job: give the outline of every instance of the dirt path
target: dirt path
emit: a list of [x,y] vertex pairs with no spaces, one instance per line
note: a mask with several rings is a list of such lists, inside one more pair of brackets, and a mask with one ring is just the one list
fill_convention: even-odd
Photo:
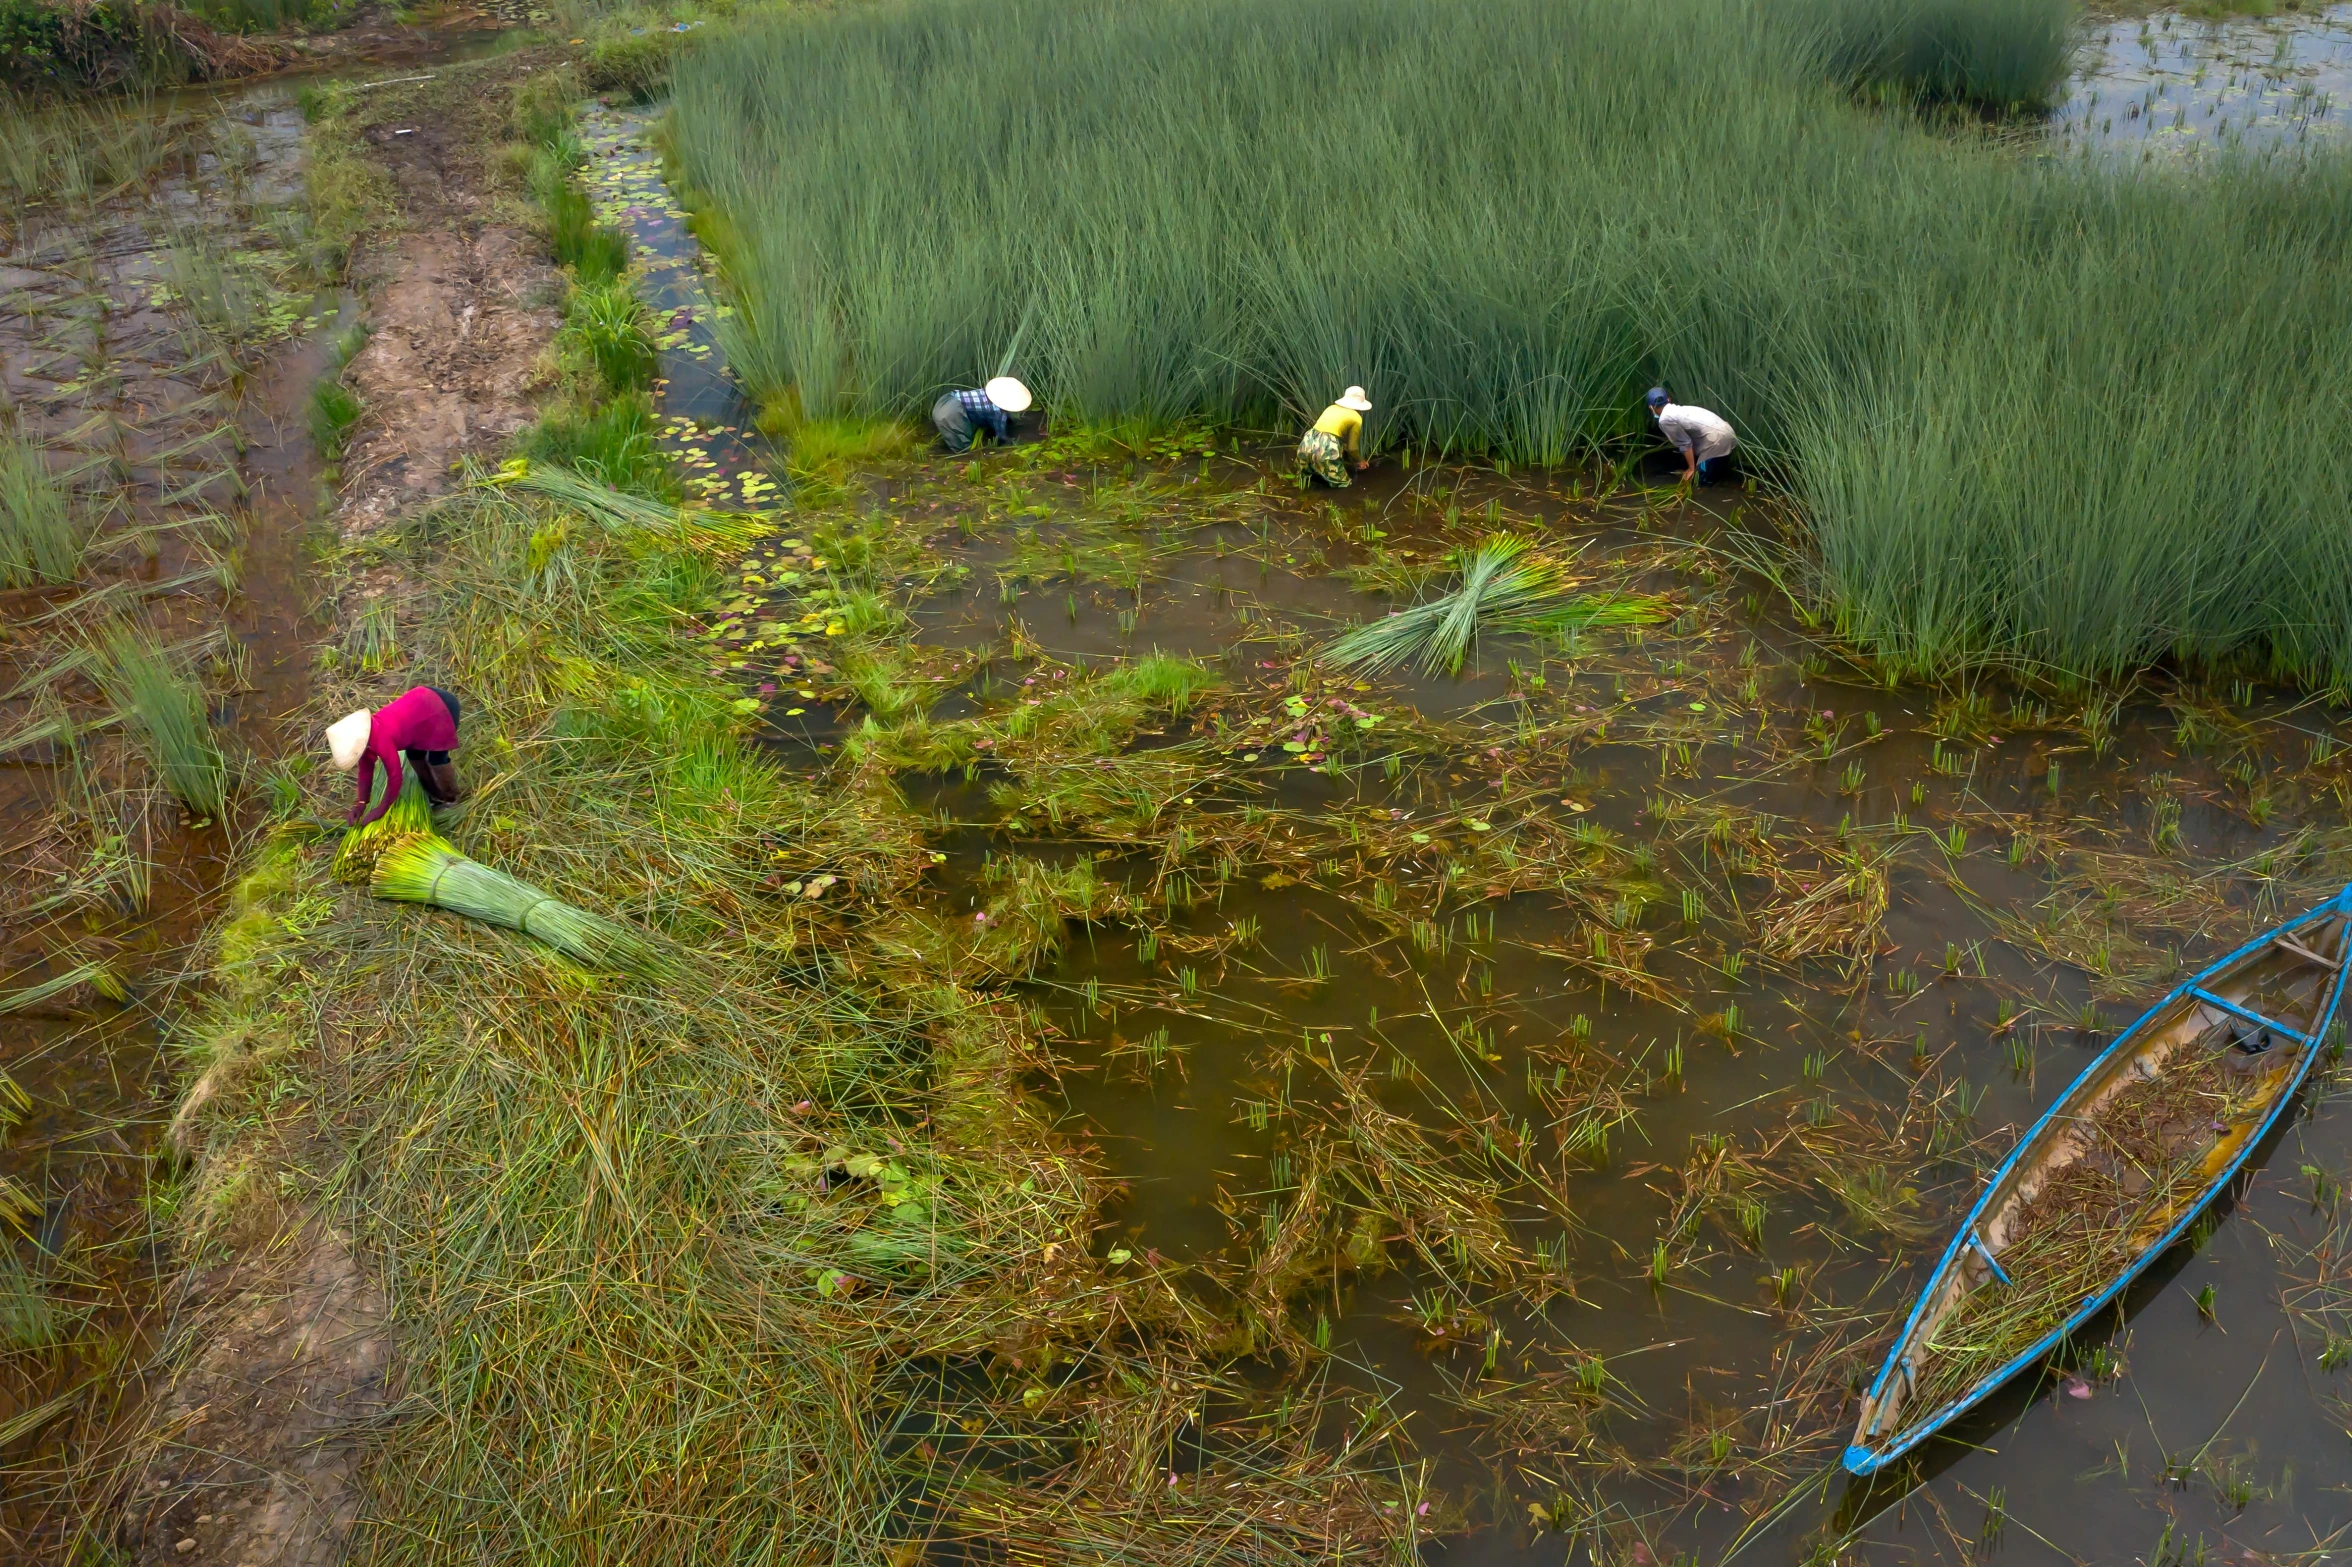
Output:
[[[487,161],[504,133],[490,118],[504,107],[503,92],[458,93],[436,81],[371,107],[366,139],[396,182],[405,226],[362,260],[373,335],[347,375],[370,410],[348,461],[338,521],[345,534],[376,527],[406,507],[447,487],[452,466],[462,455],[495,451],[530,419],[535,362],[557,325],[560,281],[534,237],[516,224],[511,193],[503,205]],[[544,68],[527,62],[446,74],[467,82]]]
[[[361,1444],[397,1399],[397,1359],[384,1298],[331,1227],[259,1195],[240,1198],[228,1259],[182,1279],[170,1387],[154,1404],[120,1527],[120,1542],[139,1563],[324,1567],[341,1559],[357,1509]],[[430,80],[372,95],[362,111],[361,135],[398,192],[398,224],[373,237],[353,266],[373,336],[344,375],[368,409],[348,452],[335,523],[345,539],[383,525],[447,488],[460,458],[494,456],[531,417],[536,364],[557,324],[560,281],[492,171],[514,80],[547,62],[522,55],[437,70]],[[206,1118],[217,1087],[244,1070],[255,1044],[224,1054],[190,1092],[173,1126],[173,1141],[196,1162],[195,1189],[216,1192],[235,1181],[261,1190],[245,1151],[210,1156]],[[338,630],[347,629],[373,598],[401,592],[398,580],[378,573],[348,587],[335,607]],[[315,707],[339,707],[362,698],[327,679]]]

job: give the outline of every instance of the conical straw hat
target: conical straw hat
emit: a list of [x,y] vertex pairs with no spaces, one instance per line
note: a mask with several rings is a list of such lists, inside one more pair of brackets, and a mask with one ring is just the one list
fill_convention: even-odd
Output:
[[338,769],[348,772],[355,769],[365,752],[372,730],[372,712],[364,709],[352,712],[328,727],[326,735],[334,763]]

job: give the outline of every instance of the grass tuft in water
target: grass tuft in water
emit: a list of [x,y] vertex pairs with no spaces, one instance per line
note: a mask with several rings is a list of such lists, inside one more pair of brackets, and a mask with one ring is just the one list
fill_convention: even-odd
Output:
[[110,704],[129,719],[166,790],[188,810],[202,817],[219,818],[226,805],[226,768],[213,734],[204,693],[194,680],[178,669],[151,634],[120,621],[102,627],[90,644],[92,674]]
[[78,574],[92,528],[63,485],[52,475],[42,449],[12,433],[0,433],[0,587],[14,588],[71,582]]
[[590,367],[606,391],[618,393],[644,390],[654,378],[656,360],[646,310],[625,277],[614,277],[598,283],[584,283],[574,289],[567,304],[562,344]]

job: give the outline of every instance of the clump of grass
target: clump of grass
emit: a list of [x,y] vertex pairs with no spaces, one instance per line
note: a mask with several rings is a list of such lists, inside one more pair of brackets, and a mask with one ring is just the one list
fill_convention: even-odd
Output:
[[1457,587],[1439,597],[1353,629],[1332,643],[1321,656],[1325,662],[1362,673],[1381,674],[1413,662],[1424,674],[1458,674],[1475,640],[1483,634],[1552,633],[1574,627],[1652,624],[1664,616],[1655,599],[1575,597],[1561,563],[1533,553],[1530,539],[1500,533],[1454,553],[1453,563],[1462,580]]
[[234,361],[262,333],[266,305],[258,285],[235,258],[221,254],[199,235],[171,241],[165,251],[165,276],[199,339],[209,339]]
[[340,375],[365,344],[369,334],[365,322],[354,322],[332,340],[325,374],[313,389],[309,402],[309,424],[312,438],[323,460],[330,464],[341,461],[350,434],[364,412],[362,401],[342,380]]
[[50,469],[42,449],[13,432],[0,432],[0,587],[14,588],[69,582],[77,578],[92,530],[88,519]]
[[[169,154],[182,123],[143,92],[87,103],[41,103],[17,99],[0,88],[0,187],[26,203],[60,198],[83,201],[101,197],[146,178]],[[0,36],[6,36],[5,22],[0,20]]]
[[226,806],[225,762],[214,739],[204,693],[194,680],[178,669],[152,635],[121,621],[103,627],[90,643],[91,672],[110,704],[128,718],[166,790],[191,812],[206,818],[219,818]]
[[560,179],[541,179],[540,199],[545,216],[550,254],[559,265],[569,268],[583,283],[602,283],[622,277],[626,267],[626,239],[619,232],[596,224],[591,201],[567,176]]
[[1900,97],[1998,112],[2035,112],[2047,108],[2065,80],[2074,50],[2078,8],[2063,0],[1802,0],[1779,13],[1784,26],[1816,29],[1826,68],[1835,76]]
[[641,392],[615,397],[594,410],[558,407],[525,432],[519,444],[531,463],[568,466],[610,488],[630,494],[675,501],[681,488],[658,444],[658,424],[650,398]]
[[891,418],[852,415],[837,418],[802,420],[779,411],[764,412],[758,427],[786,448],[788,469],[795,478],[836,475],[844,471],[911,454],[921,443],[921,436],[903,421]]
[[48,1293],[40,1276],[25,1265],[13,1245],[0,1248],[0,1352],[44,1349],[60,1341],[68,1318]]
[[315,384],[309,402],[309,424],[312,438],[323,459],[330,463],[340,461],[350,434],[365,410],[359,397],[338,378],[327,378]]
[[584,283],[574,288],[567,303],[562,335],[567,348],[587,363],[607,393],[623,393],[644,390],[655,374],[655,353],[646,309],[624,277],[613,277],[597,283]]
[[582,68],[587,87],[594,93],[625,93],[632,101],[642,103],[656,97],[668,82],[672,63],[683,36],[661,25],[625,31],[613,28],[592,39]]
[[[88,985],[101,995],[118,1002],[127,1000],[128,992],[110,966],[101,961],[88,961],[64,970],[48,979],[18,990],[0,994],[0,1015],[39,1006]],[[0,1102],[4,1102],[12,1086],[0,1089]]]

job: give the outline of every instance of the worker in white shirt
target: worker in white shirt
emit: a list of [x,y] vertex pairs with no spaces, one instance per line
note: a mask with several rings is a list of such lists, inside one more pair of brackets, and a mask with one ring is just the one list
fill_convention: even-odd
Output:
[[1727,475],[1728,459],[1738,443],[1730,424],[1708,409],[1673,403],[1664,387],[1653,387],[1647,394],[1647,404],[1662,434],[1682,455],[1685,462],[1684,479],[1707,487]]

